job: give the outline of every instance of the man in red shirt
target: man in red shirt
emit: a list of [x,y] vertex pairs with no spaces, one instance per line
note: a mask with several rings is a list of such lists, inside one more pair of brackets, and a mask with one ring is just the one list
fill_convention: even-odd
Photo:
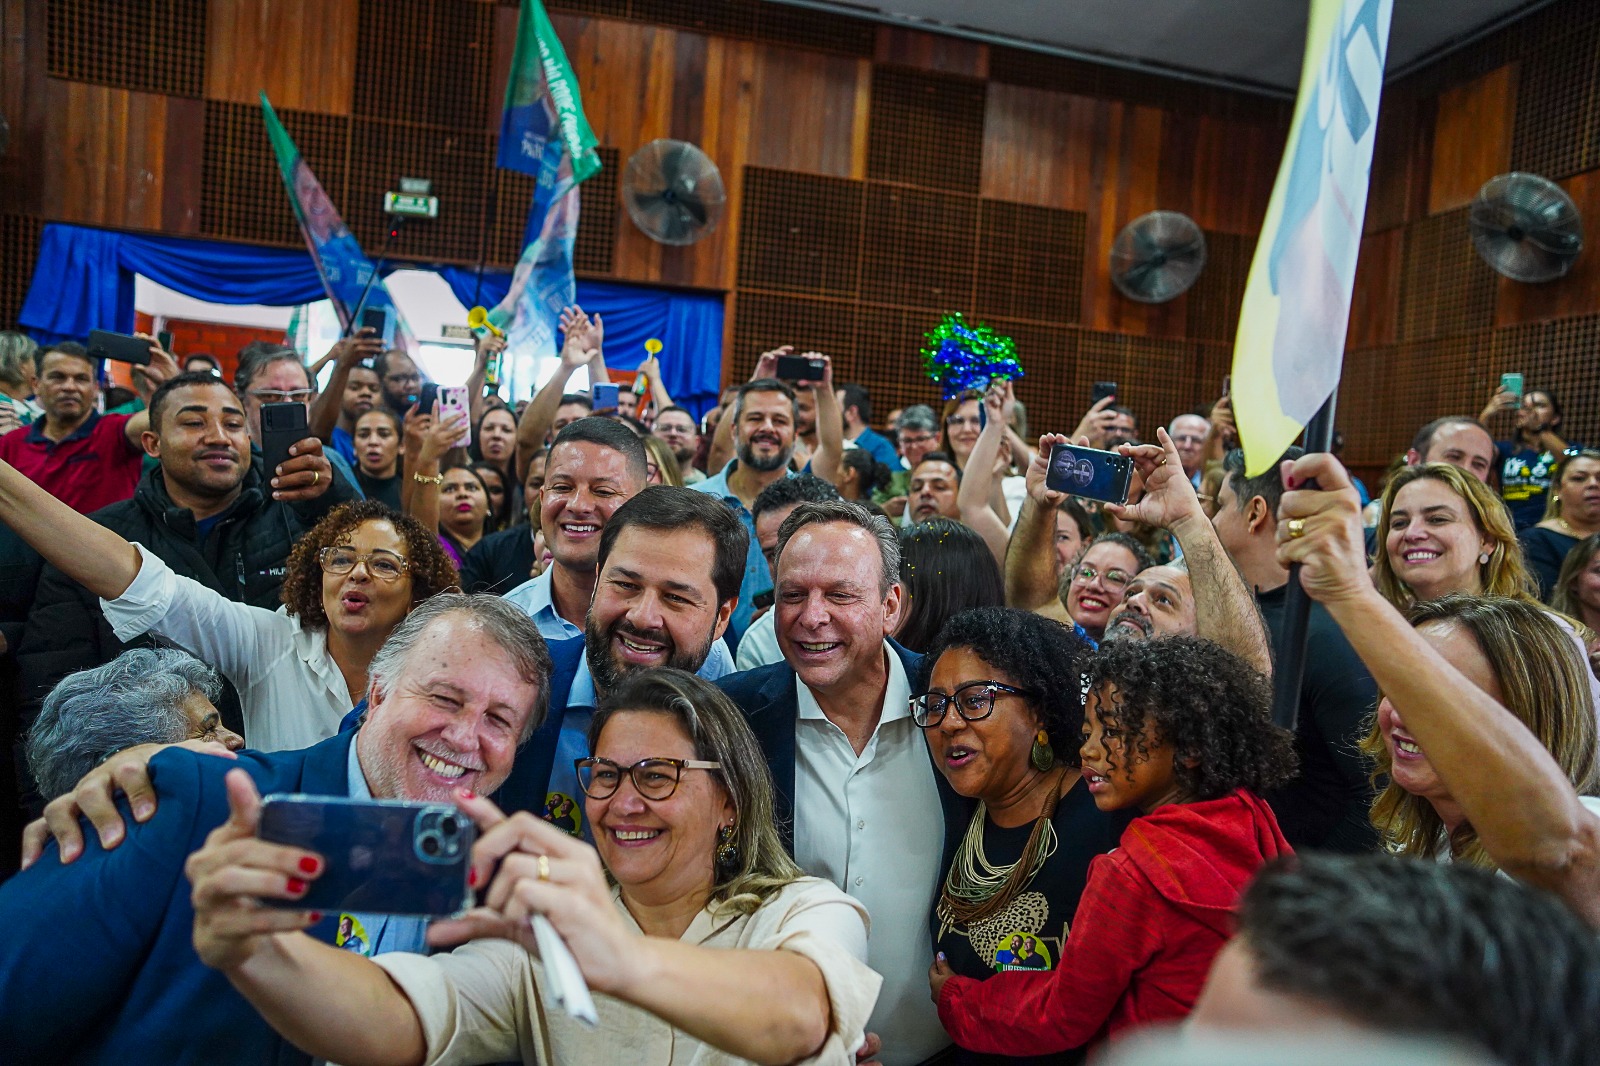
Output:
[[[142,471],[143,450],[140,437],[149,424],[147,414],[103,415],[96,410],[98,367],[80,344],[66,342],[39,350],[37,396],[45,414],[30,426],[20,427],[0,437],[0,457],[18,468],[23,474],[78,511],[86,514],[131,497]],[[161,382],[178,371],[174,359],[152,341],[150,366],[132,368],[135,385],[145,400]]]

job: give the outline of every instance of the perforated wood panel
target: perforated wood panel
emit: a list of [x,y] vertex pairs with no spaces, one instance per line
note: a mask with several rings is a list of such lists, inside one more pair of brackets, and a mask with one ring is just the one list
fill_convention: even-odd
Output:
[[486,221],[486,204],[492,179],[493,137],[485,133],[449,131],[437,127],[421,132],[416,127],[370,119],[352,119],[351,162],[343,216],[370,256],[377,257],[391,220],[382,213],[383,194],[397,188],[401,176],[428,178],[441,203],[438,219],[408,222],[390,253],[401,257],[475,262],[482,244],[481,233]]
[[38,218],[9,214],[0,216],[0,328],[17,328],[17,320],[33,277],[39,243],[44,223]]
[[[353,108],[355,114],[456,130],[483,129],[494,111],[488,105],[494,48],[494,9],[490,5],[462,0],[362,0]],[[419,131],[420,138],[431,134]]]
[[928,190],[871,183],[867,188],[861,293],[868,302],[920,307],[939,312],[972,307],[975,293],[978,198]]
[[1187,336],[1218,341],[1230,341],[1236,336],[1241,305],[1256,244],[1256,237],[1209,231],[1205,234],[1207,245],[1207,263],[1197,282],[1187,293]]
[[960,192],[978,194],[980,186],[986,90],[984,81],[899,68],[877,67],[873,72],[867,167],[868,178]]
[[1514,168],[1559,179],[1600,165],[1600,19],[1579,17],[1560,38],[1549,42],[1536,58],[1530,57],[1520,64],[1512,158]]
[[732,380],[741,381],[748,378],[760,353],[785,344],[794,345],[799,351],[812,350],[821,351],[839,360],[842,366],[848,366],[855,355],[856,306],[850,303],[795,296],[741,292],[737,299],[733,351],[724,356]]
[[[304,244],[265,129],[260,106],[206,101],[202,161],[200,228],[205,235],[295,247]],[[346,118],[278,109],[277,114],[331,200],[348,222],[346,187],[346,161],[349,146],[350,120]]]
[[[546,6],[551,11],[641,21],[734,38],[770,41],[791,46],[869,57],[873,56],[878,27],[874,22],[763,0],[549,0]],[[517,6],[518,0],[497,0],[503,6]]]
[[1403,255],[1400,310],[1400,340],[1413,341],[1489,328],[1493,322],[1496,277],[1472,248],[1467,222],[1468,209],[1464,208],[1424,219],[1408,229]]
[[187,97],[201,97],[204,84],[207,0],[48,0],[48,70],[52,76],[117,87]]
[[751,167],[746,168],[737,278],[740,288],[853,297],[858,293],[865,194],[865,183]]
[[603,168],[582,184],[579,226],[574,245],[574,265],[577,272],[592,274],[609,274],[613,272],[619,218],[623,210],[619,197],[621,158],[618,149],[601,147],[597,151]]
[[983,200],[980,211],[980,238],[978,250],[976,308],[986,315],[1054,323],[1075,323],[1080,318],[1086,217],[1082,212],[1059,210],[994,200]]

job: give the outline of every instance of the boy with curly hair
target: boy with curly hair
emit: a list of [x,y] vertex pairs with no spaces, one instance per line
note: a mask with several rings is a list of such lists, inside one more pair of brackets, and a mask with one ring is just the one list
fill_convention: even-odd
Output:
[[1173,637],[1157,642],[1109,642],[1089,659],[1084,676],[1085,716],[1081,757],[1084,780],[1101,811],[1136,810],[1116,850],[1094,860],[1059,963],[1051,973],[1006,972],[980,982],[953,974],[942,958],[936,959],[929,978],[942,1023],[960,1047],[987,1054],[1042,1055],[1063,1052],[1153,1022],[1180,1020],[1192,1009],[1214,958],[1230,936],[1234,908],[1245,886],[1264,862],[1292,852],[1261,793],[1284,783],[1295,769],[1289,733],[1271,724],[1267,681],[1237,656],[1197,638]]

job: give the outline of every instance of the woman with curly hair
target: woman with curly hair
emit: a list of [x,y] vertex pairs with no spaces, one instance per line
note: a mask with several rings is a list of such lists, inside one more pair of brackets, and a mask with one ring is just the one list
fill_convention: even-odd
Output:
[[1262,794],[1288,781],[1295,767],[1290,734],[1271,723],[1268,683],[1249,664],[1212,643],[1184,636],[1148,642],[1110,642],[1089,658],[1082,683],[1087,694],[1079,771],[1099,810],[1134,814],[1115,851],[1094,859],[1069,931],[1051,973],[1000,973],[982,982],[954,974],[946,959],[937,957],[929,976],[941,1021],[960,1047],[988,1054],[1055,1055],[1151,1022],[1179,1021],[1193,1008],[1213,959],[1231,934],[1232,912],[1241,891],[1264,862],[1292,852]]
[[[1564,628],[1548,612],[1530,603],[1502,597],[1453,596],[1414,606],[1408,617],[1417,631],[1453,665],[1523,723],[1555,759],[1587,806],[1599,811],[1600,769],[1596,764],[1596,725],[1589,693],[1589,669]],[[1374,784],[1386,784],[1373,803],[1370,817],[1388,849],[1398,854],[1464,862],[1492,869],[1498,868],[1479,842],[1476,832],[1389,699],[1382,698],[1360,750],[1371,759]]]
[[6,463],[0,461],[0,518],[50,562],[98,598],[117,638],[127,642],[147,634],[187,651],[228,678],[240,695],[247,745],[263,752],[303,748],[334,735],[344,714],[366,693],[368,666],[379,647],[416,603],[456,583],[457,573],[428,529],[373,500],[338,506],[294,544],[281,591],[285,609],[272,611],[232,601],[200,583],[178,575],[158,557],[68,507]]
[[[924,660],[922,694],[912,698],[913,720],[922,727],[937,767],[957,793],[977,801],[970,823],[946,870],[933,919],[936,948],[954,973],[979,981],[1010,971],[1056,966],[1093,859],[1114,848],[1131,815],[1101,812],[1081,779],[1077,749],[1082,717],[1079,682],[1090,648],[1071,628],[1033,613],[1000,607],[984,607],[955,614],[939,633]],[[983,1057],[958,1049],[956,1062],[978,1062]],[[970,534],[985,562],[993,563],[977,534]]]

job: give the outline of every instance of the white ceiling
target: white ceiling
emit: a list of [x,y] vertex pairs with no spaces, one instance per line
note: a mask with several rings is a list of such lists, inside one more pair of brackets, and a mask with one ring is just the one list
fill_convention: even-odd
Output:
[[[970,32],[1072,52],[1088,53],[1197,72],[1234,82],[1291,92],[1298,82],[1308,6],[1307,0],[777,0],[849,13],[925,24],[925,28]],[[1395,0],[1388,64],[1391,73],[1455,39],[1501,19],[1517,9],[1540,7],[1545,0]]]

